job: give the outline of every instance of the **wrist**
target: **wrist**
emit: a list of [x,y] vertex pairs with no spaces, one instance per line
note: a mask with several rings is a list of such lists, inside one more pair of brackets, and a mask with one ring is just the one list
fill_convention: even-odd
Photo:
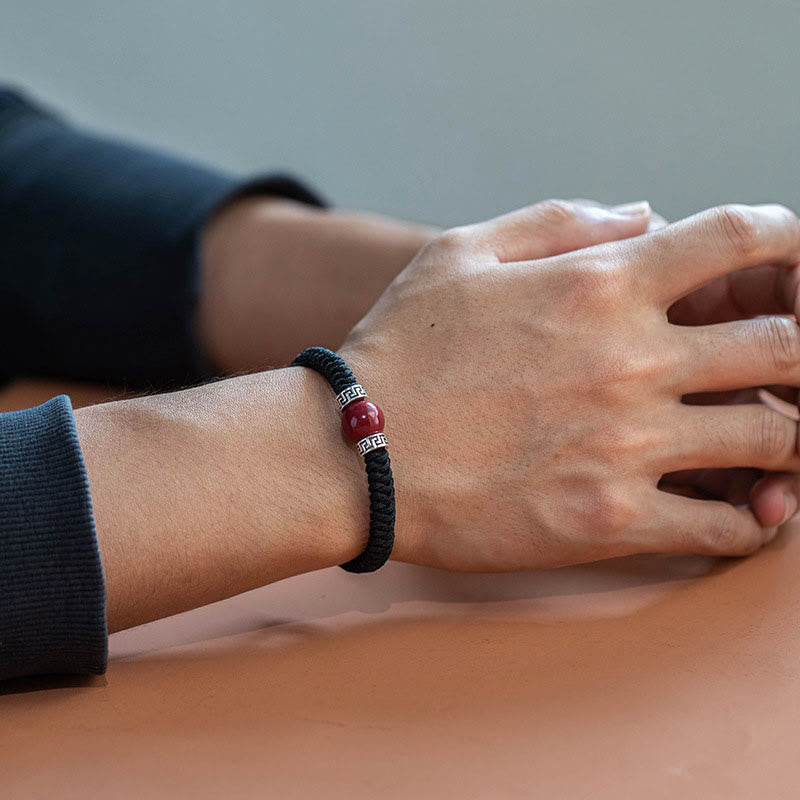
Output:
[[367,544],[369,529],[368,487],[362,460],[342,435],[340,416],[335,398],[327,381],[311,369],[292,367],[277,371],[285,383],[285,418],[296,420],[284,431],[286,452],[295,451],[291,471],[300,477],[298,489],[298,505],[306,504],[301,514],[295,515],[292,526],[304,542],[306,571],[343,564],[359,555]]
[[336,403],[324,378],[303,368],[286,368],[229,379],[203,388],[209,393],[204,405],[208,424],[212,428],[207,446],[211,453],[228,453],[232,460],[223,466],[242,481],[241,524],[245,529],[266,533],[259,585],[293,575],[338,565],[360,553],[366,544],[369,523],[366,496],[366,482],[361,461],[342,438]]
[[323,376],[334,392],[341,417],[341,433],[355,445],[358,453],[363,459],[368,486],[370,517],[368,542],[364,551],[355,558],[340,566],[347,571],[357,573],[372,572],[383,566],[392,554],[394,544],[395,500],[391,462],[387,449],[387,440],[384,432],[385,420],[380,407],[368,399],[368,395],[345,361],[337,354],[322,346],[311,346],[300,352],[292,362],[292,366],[303,366],[309,368]]
[[[214,435],[219,444],[212,445],[215,452],[230,451],[236,462],[228,467],[240,470],[250,501],[244,504],[245,525],[253,530],[274,533],[264,551],[262,583],[337,565],[355,557],[366,545],[369,526],[366,480],[360,460],[343,438],[336,404],[326,380],[312,371],[300,368],[286,368],[222,381],[211,414],[223,421]],[[224,421],[224,408],[235,407],[237,422],[231,434]]]
[[420,474],[424,466],[423,447],[416,436],[415,427],[419,425],[420,417],[412,412],[411,419],[405,411],[410,408],[405,390],[396,380],[397,372],[386,358],[387,351],[361,343],[346,342],[338,352],[351,369],[369,396],[384,412],[385,428],[393,476],[396,507],[394,546],[390,559],[415,564],[426,531],[435,523],[432,515],[425,516],[427,488],[431,476]]

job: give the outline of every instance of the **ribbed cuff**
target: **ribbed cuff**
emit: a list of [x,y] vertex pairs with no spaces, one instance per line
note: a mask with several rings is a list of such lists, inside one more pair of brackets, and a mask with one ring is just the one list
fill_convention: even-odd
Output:
[[94,523],[88,481],[80,448],[69,398],[61,395],[40,406],[23,411],[0,414],[0,679],[46,673],[104,673],[107,661],[107,638],[104,579]]

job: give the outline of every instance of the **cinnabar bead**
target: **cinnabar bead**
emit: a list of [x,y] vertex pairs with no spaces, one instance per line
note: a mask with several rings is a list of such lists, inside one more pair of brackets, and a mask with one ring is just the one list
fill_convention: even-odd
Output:
[[360,400],[347,405],[342,414],[342,431],[351,441],[356,442],[371,434],[382,432],[384,428],[384,415],[380,408],[369,400]]

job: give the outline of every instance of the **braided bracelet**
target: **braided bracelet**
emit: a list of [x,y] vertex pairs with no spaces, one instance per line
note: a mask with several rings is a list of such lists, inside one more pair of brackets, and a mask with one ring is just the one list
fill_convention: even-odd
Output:
[[376,571],[390,558],[394,541],[395,503],[393,479],[384,428],[384,416],[380,408],[368,400],[366,393],[342,358],[331,351],[321,347],[310,347],[301,352],[292,362],[292,366],[304,366],[315,370],[327,380],[336,394],[342,417],[342,427],[344,435],[357,444],[358,453],[364,457],[368,482],[370,502],[370,527],[368,545],[362,554],[340,566],[347,571],[358,573]]

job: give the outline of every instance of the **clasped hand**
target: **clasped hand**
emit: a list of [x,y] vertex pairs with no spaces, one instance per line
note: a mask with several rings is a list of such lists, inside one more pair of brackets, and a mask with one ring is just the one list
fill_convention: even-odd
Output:
[[[449,230],[424,247],[353,330],[340,351],[386,412],[398,497],[395,559],[452,569],[492,571],[547,567],[642,552],[692,552],[719,555],[747,555],[769,541],[796,504],[786,474],[800,472],[796,422],[755,399],[754,386],[800,386],[800,330],[793,317],[797,263],[800,259],[800,223],[794,213],[780,206],[724,206],[648,232],[650,216],[646,209],[611,210],[575,202],[549,201],[490,221]],[[683,488],[711,472],[718,476],[719,499],[701,499],[690,492],[665,491],[670,475],[681,475]],[[726,493],[726,476],[749,476],[750,504]],[[776,476],[752,485],[765,471]]]

